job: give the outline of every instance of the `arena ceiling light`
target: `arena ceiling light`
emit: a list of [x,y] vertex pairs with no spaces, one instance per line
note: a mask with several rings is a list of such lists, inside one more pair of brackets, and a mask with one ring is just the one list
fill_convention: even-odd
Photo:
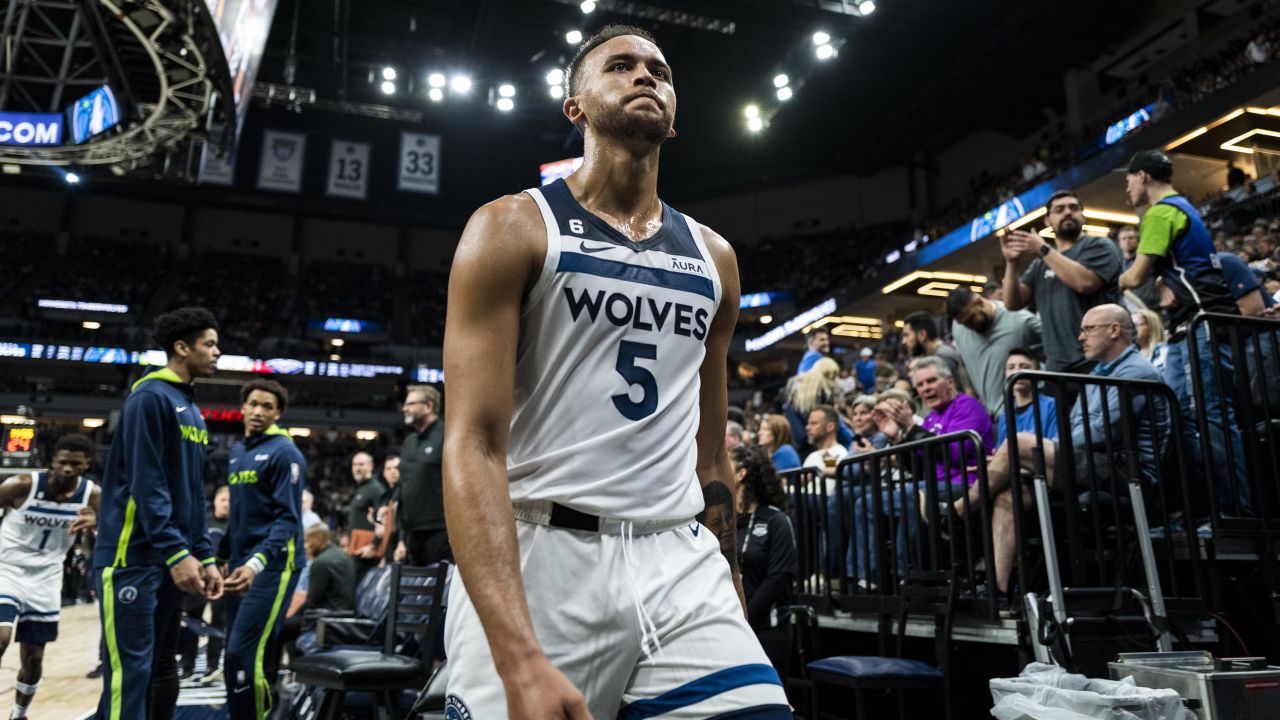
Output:
[[576,45],[582,42],[583,38],[583,35],[581,31],[575,29],[568,31],[565,35],[565,39],[568,44],[572,45]]
[[433,72],[428,75],[427,81],[430,88],[435,88],[442,89],[446,86],[447,82],[446,76],[444,74],[437,72]]
[[291,427],[287,429],[288,434],[293,437],[310,437],[312,433],[311,428],[301,427]]
[[429,99],[433,102],[441,102],[444,98],[444,92],[441,88],[433,87],[429,89],[427,94]]
[[506,112],[511,112],[514,108],[514,102],[512,98],[508,97],[501,97],[496,101],[495,106],[499,111]]
[[379,432],[374,430],[357,430],[355,434],[357,440],[370,441],[378,440]]
[[83,321],[82,324],[82,328],[89,330],[97,330],[101,328],[101,323],[96,321]]
[[1129,224],[1138,225],[1140,220],[1136,214],[1115,212],[1100,210],[1087,209],[1083,211],[1083,215],[1088,219],[1121,224]]
[[581,11],[585,14],[589,14],[593,12],[596,8],[596,2],[593,0],[584,0],[580,6]]
[[504,83],[498,87],[497,91],[500,98],[512,98],[515,96],[516,92],[515,86],[509,83]]
[[559,85],[549,87],[549,93],[552,98],[558,100],[564,98],[564,91],[563,87]]
[[890,283],[881,289],[882,294],[889,294],[918,280],[941,280],[980,286],[989,279],[984,275],[977,275],[962,273],[942,271],[933,272],[927,271],[915,271]]
[[763,315],[759,317],[759,322],[766,325],[772,323],[773,319],[772,315]]
[[394,82],[389,80],[384,80],[381,84],[380,88],[383,94],[388,95],[393,95],[396,91],[396,87]]
[[815,55],[819,61],[826,61],[835,57],[837,53],[835,47],[829,43],[817,46],[815,50]]
[[749,104],[744,109],[744,115],[748,120],[755,119],[760,117],[760,112],[759,107],[754,104]]
[[780,73],[774,77],[773,81],[775,88],[782,88],[788,86],[790,81],[788,75],[784,73]]
[[64,179],[67,184],[78,184],[81,178],[77,173],[73,172],[68,172],[64,175]]
[[450,88],[452,92],[459,94],[467,94],[471,89],[472,85],[472,81],[470,77],[466,75],[459,74],[453,76],[450,82]]
[[814,46],[820,46],[825,45],[830,43],[831,38],[829,34],[822,31],[818,31],[813,34],[812,39]]
[[865,0],[858,5],[859,12],[864,16],[867,16],[873,13],[876,9],[876,4],[871,0]]
[[777,88],[776,95],[779,101],[785,102],[792,98],[794,94],[792,88],[788,86]]
[[94,429],[102,427],[106,424],[106,420],[103,418],[95,418],[87,417],[82,419],[82,426],[89,429]]
[[341,338],[334,338],[330,340],[330,344],[334,347],[343,347],[345,344],[345,340]]
[[381,72],[382,80],[391,81],[397,79],[397,72],[395,68],[391,66],[384,66]]
[[560,85],[564,82],[565,76],[564,69],[557,67],[550,70],[545,77],[546,81],[549,86],[555,86]]

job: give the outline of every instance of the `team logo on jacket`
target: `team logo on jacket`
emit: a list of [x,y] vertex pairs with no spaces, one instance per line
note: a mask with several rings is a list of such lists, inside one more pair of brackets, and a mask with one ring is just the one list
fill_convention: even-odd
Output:
[[297,463],[290,463],[291,477],[291,484],[295,485],[299,482],[300,476],[300,465]]
[[135,586],[123,586],[117,593],[118,600],[123,604],[130,604],[136,600],[138,592]]
[[445,716],[446,720],[471,720],[472,715],[463,701],[457,695],[449,694],[446,700],[445,711]]

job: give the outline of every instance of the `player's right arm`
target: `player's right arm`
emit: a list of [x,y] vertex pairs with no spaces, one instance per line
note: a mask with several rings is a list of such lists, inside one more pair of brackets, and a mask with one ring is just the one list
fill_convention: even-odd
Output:
[[200,563],[192,554],[183,535],[173,520],[173,505],[168,476],[163,460],[165,438],[175,431],[174,410],[160,396],[147,392],[137,394],[126,402],[121,416],[120,431],[126,439],[124,465],[127,469],[129,494],[135,505],[136,521],[148,542],[164,561],[179,588],[186,592],[203,592],[204,582],[200,572]]
[[0,484],[0,508],[18,508],[30,493],[34,478],[29,475],[13,475]]
[[519,319],[522,299],[537,279],[545,256],[545,231],[537,208],[529,197],[510,196],[484,206],[473,215],[463,233],[455,255],[449,281],[444,359],[450,397],[446,412],[443,466],[446,522],[457,565],[486,635],[496,667],[505,687],[510,718],[534,720],[589,717],[583,695],[545,656],[536,637],[522,581],[518,544],[506,470],[508,433],[512,412]]

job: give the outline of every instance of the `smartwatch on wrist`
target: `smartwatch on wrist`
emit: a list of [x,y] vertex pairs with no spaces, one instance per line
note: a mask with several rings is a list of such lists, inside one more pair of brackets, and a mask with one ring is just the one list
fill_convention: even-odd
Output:
[[1047,256],[1053,249],[1053,246],[1047,243],[1043,243],[1039,251],[1040,256],[1043,257]]

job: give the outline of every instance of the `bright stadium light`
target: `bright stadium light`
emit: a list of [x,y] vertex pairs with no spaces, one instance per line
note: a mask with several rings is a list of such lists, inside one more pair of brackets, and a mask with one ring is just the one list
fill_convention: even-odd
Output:
[[565,39],[568,44],[575,45],[581,43],[583,38],[582,32],[576,29],[566,32]]
[[444,88],[447,82],[445,75],[441,73],[435,72],[428,75],[428,85],[432,88]]
[[778,100],[783,102],[787,101],[793,97],[793,90],[789,87],[780,87],[776,92]]
[[554,99],[558,100],[564,98],[564,90],[562,86],[558,85],[554,85],[549,88],[550,96]]
[[514,101],[509,97],[502,97],[497,100],[495,105],[498,110],[504,112],[510,112],[514,107]]
[[824,45],[829,43],[831,38],[827,32],[817,31],[812,37],[813,44],[816,46]]
[[750,117],[747,122],[747,129],[754,133],[762,131],[764,125],[763,121],[760,117],[756,116],[754,117]]
[[776,88],[781,88],[786,87],[789,83],[789,77],[785,73],[777,74],[773,80],[773,82]]
[[596,8],[596,3],[592,0],[584,0],[580,6],[581,11],[585,14],[589,14],[593,12]]
[[759,318],[760,324],[768,324],[772,323],[773,319],[772,315],[763,315]]
[[396,79],[397,73],[394,67],[386,66],[382,69],[381,73],[383,80],[392,81]]
[[454,93],[464,94],[469,92],[472,86],[472,81],[467,75],[454,75],[450,82],[450,88]]
[[64,177],[66,184],[76,184],[80,182],[80,177],[77,173],[73,172],[67,172]]
[[760,114],[758,106],[751,104],[744,107],[744,115],[749,119],[758,119]]
[[437,87],[431,87],[428,92],[428,98],[433,102],[441,102],[444,98],[444,93],[442,89]]
[[516,93],[515,87],[511,84],[505,83],[498,87],[498,95],[502,98],[513,98]]
[[94,321],[82,321],[82,328],[90,330],[96,330],[101,328],[101,323]]
[[381,83],[381,90],[384,94],[388,95],[392,95],[396,92],[396,88],[395,83],[389,80],[386,80]]
[[562,84],[564,80],[565,74],[562,68],[557,67],[549,71],[546,76],[546,80],[547,84],[553,86]]
[[822,44],[817,47],[815,51],[816,57],[820,60],[825,61],[834,57],[836,53],[835,48],[829,44]]
[[871,0],[865,0],[858,5],[858,8],[862,15],[866,16],[872,14],[876,8],[876,4]]

